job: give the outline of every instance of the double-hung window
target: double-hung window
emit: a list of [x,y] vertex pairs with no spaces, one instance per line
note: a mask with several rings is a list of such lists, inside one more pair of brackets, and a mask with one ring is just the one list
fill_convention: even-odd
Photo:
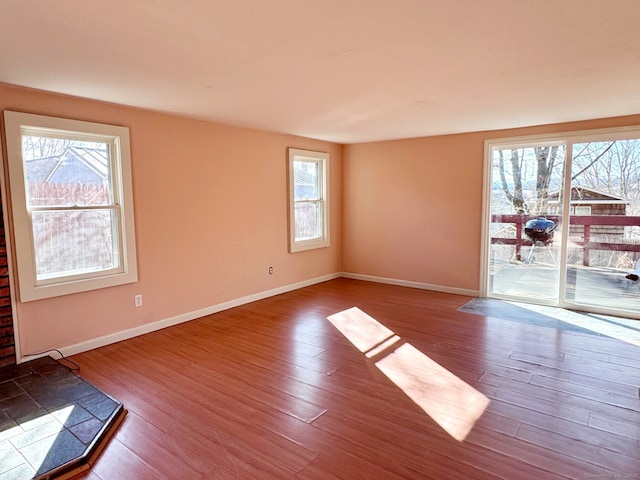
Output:
[[290,252],[295,252],[329,246],[329,215],[328,183],[329,157],[327,153],[289,148],[289,246]]
[[129,143],[129,130],[123,127],[5,111],[5,119],[11,200],[20,300],[27,301],[107,287],[137,281]]

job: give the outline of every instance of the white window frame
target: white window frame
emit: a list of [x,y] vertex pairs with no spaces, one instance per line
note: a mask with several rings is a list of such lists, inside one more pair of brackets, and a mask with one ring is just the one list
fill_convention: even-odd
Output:
[[[138,281],[135,236],[130,152],[129,129],[125,127],[9,111],[4,111],[4,117],[7,152],[8,175],[19,293],[20,302],[25,302],[131,283]],[[118,267],[112,270],[91,272],[72,276],[60,276],[38,281],[36,274],[35,254],[30,211],[28,207],[22,147],[22,135],[32,135],[39,132],[57,138],[80,137],[112,144],[111,160],[114,203],[118,212],[118,236],[113,240],[118,244],[120,261]]]
[[[329,153],[307,150],[288,148],[288,173],[289,195],[289,250],[291,253],[326,247],[330,246],[329,225],[329,188],[328,184],[329,172]],[[296,240],[296,230],[295,207],[296,202],[294,192],[294,162],[311,162],[317,164],[319,175],[318,187],[319,199],[312,200],[320,206],[322,214],[321,227],[322,231],[320,236],[312,239]]]

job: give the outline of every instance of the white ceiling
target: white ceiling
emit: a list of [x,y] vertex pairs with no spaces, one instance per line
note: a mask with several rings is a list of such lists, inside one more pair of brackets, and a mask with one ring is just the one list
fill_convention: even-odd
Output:
[[235,125],[305,136],[342,143],[351,143],[532,125],[640,113],[640,0],[101,0],[2,0],[0,7],[0,82],[106,101]]

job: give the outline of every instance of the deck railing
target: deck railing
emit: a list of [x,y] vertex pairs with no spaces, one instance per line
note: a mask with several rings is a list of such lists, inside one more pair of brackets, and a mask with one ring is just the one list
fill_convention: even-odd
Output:
[[[622,242],[618,243],[594,241],[591,238],[591,229],[595,226],[613,226],[617,227],[640,226],[640,216],[612,215],[597,215],[585,216],[570,216],[570,225],[583,226],[583,240],[571,240],[573,244],[583,249],[583,266],[589,266],[590,250],[599,250],[629,252],[640,252],[640,243]],[[492,223],[515,224],[515,238],[491,237],[491,244],[514,245],[516,258],[521,259],[521,246],[531,246],[532,242],[524,236],[524,225],[527,221],[537,217],[528,215],[509,214],[505,215],[497,214],[492,216]],[[545,215],[546,218],[559,224],[561,217],[556,215]]]

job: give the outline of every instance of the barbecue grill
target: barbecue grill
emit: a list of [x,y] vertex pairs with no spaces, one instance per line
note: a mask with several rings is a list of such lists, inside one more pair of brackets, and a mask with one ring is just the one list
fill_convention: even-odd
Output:
[[535,261],[535,257],[533,257],[533,253],[536,246],[545,246],[549,252],[555,265],[555,258],[551,251],[550,246],[553,241],[554,231],[557,226],[556,223],[543,216],[540,216],[536,218],[528,220],[525,224],[524,232],[527,238],[532,241],[532,246],[528,254],[527,258],[523,260],[523,264],[528,265]]

